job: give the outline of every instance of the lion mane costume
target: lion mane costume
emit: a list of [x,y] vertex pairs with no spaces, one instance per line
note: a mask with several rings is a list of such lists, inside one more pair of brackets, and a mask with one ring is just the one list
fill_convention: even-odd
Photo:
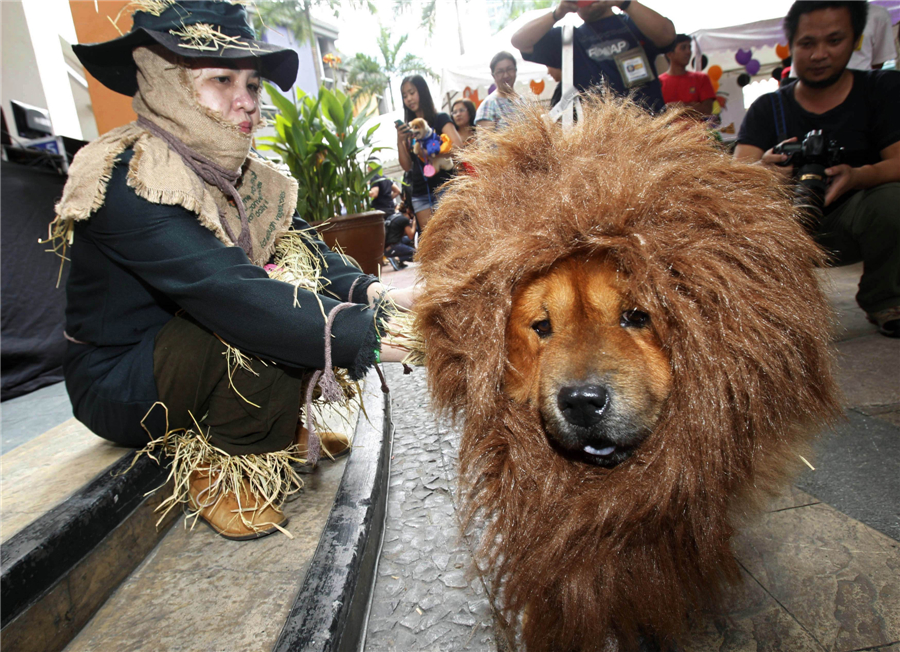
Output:
[[[419,249],[420,272],[427,288],[416,305],[415,326],[426,342],[427,375],[434,408],[465,423],[459,453],[464,530],[481,532],[476,564],[490,578],[507,622],[521,624],[521,640],[529,651],[633,649],[644,636],[668,643],[683,634],[689,615],[740,575],[730,544],[739,520],[785,486],[811,436],[840,412],[829,341],[833,318],[813,271],[825,256],[804,232],[784,186],[765,168],[738,163],[711,143],[705,130],[673,112],[653,118],[628,101],[587,97],[584,119],[567,132],[541,118],[538,108],[524,109],[518,121],[464,152],[476,175],[457,178],[449,184]],[[611,470],[565,458],[551,447],[536,406],[516,403],[504,393],[503,380],[507,365],[506,326],[516,285],[572,255],[610,255],[634,303],[650,314],[671,365],[673,384],[656,427],[632,457]]]

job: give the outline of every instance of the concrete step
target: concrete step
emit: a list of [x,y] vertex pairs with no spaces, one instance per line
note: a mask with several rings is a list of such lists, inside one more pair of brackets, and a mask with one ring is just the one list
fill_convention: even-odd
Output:
[[[145,458],[125,475],[116,475],[131,463],[133,451],[108,445],[75,422],[69,422],[20,447],[3,457],[3,648],[13,650],[170,650],[355,649],[364,622],[383,525],[390,442],[389,401],[374,370],[363,386],[363,409],[357,414],[334,414],[327,419],[329,429],[355,433],[352,453],[338,462],[325,462],[304,477],[305,489],[285,507],[293,539],[277,534],[251,542],[229,542],[199,522],[192,531],[184,528],[182,515],[174,514],[157,530],[154,509],[168,493],[167,488],[145,499],[143,494],[161,484],[167,472]],[[6,503],[8,487],[22,486],[22,502]],[[51,441],[62,452],[42,464]],[[27,485],[47,486],[39,492],[27,492]]]
[[7,649],[51,651],[61,649],[156,543],[172,519],[157,529],[154,511],[160,496],[146,497],[147,492],[163,484],[167,472],[147,459],[140,460],[127,474],[123,473],[131,464],[135,452],[102,441],[73,418],[2,456],[2,485],[3,504],[0,516],[3,531],[2,560],[2,638]]

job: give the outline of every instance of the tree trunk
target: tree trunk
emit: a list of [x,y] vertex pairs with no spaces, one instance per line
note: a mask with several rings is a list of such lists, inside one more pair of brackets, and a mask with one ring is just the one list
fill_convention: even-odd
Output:
[[322,67],[323,65],[321,52],[319,51],[318,40],[314,31],[311,19],[310,8],[310,4],[308,0],[304,4],[304,11],[314,62],[314,68],[316,79],[316,85],[317,89],[321,87],[323,82],[322,75]]
[[460,56],[465,54],[463,37],[463,33],[458,4],[459,0],[454,0],[454,6],[455,6],[458,29],[458,34],[460,50]]

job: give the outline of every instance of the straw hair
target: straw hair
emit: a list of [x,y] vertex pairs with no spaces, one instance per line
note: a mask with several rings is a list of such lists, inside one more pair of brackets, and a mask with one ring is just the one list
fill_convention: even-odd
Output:
[[[705,130],[683,120],[677,111],[653,118],[626,100],[587,97],[583,119],[568,132],[543,120],[538,107],[527,108],[504,130],[485,136],[462,156],[476,174],[451,180],[423,237],[417,258],[426,290],[415,305],[416,328],[426,342],[428,383],[435,408],[464,422],[460,451],[460,482],[467,524],[484,524],[477,562],[492,581],[509,624],[527,611],[522,634],[527,650],[597,650],[618,639],[624,650],[635,649],[640,631],[654,633],[664,642],[680,634],[689,613],[740,574],[729,545],[739,518],[784,487],[812,434],[841,412],[830,346],[831,312],[812,269],[826,258],[802,229],[778,176],[761,167],[742,164],[713,147]],[[629,300],[649,314],[671,364],[672,388],[655,429],[631,458],[611,470],[566,459],[550,446],[536,405],[514,403],[504,392],[503,379],[508,370],[506,328],[516,284],[542,274],[556,262],[575,256],[604,256],[615,264]]]
[[[215,503],[222,494],[232,493],[238,501],[238,514],[245,526],[258,532],[273,526],[292,539],[289,531],[273,523],[254,523],[251,517],[255,511],[263,512],[269,506],[279,509],[287,497],[301,490],[304,483],[292,465],[306,463],[302,453],[295,444],[285,450],[261,454],[229,455],[212,444],[195,419],[195,429],[172,430],[148,443],[146,447],[136,454],[135,459],[144,454],[161,464],[165,457],[171,468],[165,484],[173,482],[173,493],[162,501],[156,509],[162,514],[157,522],[157,527],[176,506],[183,505],[187,514],[185,525],[193,528],[202,509]],[[193,504],[190,495],[190,480],[195,473],[209,474],[210,488],[200,504]],[[257,505],[251,508],[242,505],[241,500],[246,495],[244,481],[249,484],[251,493],[257,498]]]

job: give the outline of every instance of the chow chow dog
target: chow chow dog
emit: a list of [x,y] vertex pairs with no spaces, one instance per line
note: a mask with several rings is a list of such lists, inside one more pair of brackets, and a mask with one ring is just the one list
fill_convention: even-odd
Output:
[[524,109],[511,127],[486,136],[462,155],[476,173],[449,182],[416,256],[426,288],[415,308],[415,325],[425,342],[427,377],[434,407],[464,423],[459,453],[464,529],[481,538],[475,563],[492,584],[504,621],[517,631],[516,644],[531,651],[629,650],[675,643],[693,614],[740,574],[729,544],[740,521],[785,487],[812,435],[840,412],[830,349],[831,313],[813,271],[825,258],[806,233],[778,176],[761,167],[737,163],[712,142],[704,129],[675,112],[653,117],[624,99],[586,97],[584,119],[567,131],[544,120],[537,108]]
[[[413,153],[425,163],[429,163],[436,171],[453,169],[454,164],[449,153],[451,145],[449,139],[446,135],[436,133],[423,118],[415,118],[407,124],[415,139]],[[433,172],[425,176],[433,176]]]

